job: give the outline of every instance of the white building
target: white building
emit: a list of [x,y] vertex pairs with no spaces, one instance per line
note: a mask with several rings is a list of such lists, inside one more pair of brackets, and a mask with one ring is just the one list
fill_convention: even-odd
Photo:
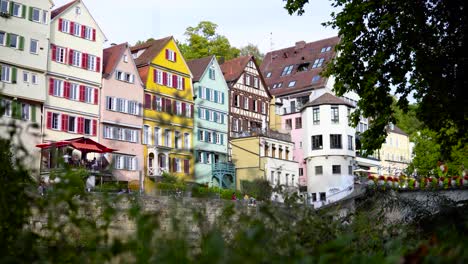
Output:
[[4,138],[9,137],[7,125],[15,121],[19,137],[15,138],[14,144],[19,144],[24,147],[25,152],[18,150],[15,157],[24,158],[23,163],[30,169],[35,170],[39,169],[40,151],[34,146],[42,141],[40,137],[42,117],[42,107],[45,100],[47,60],[50,31],[50,10],[54,3],[49,0],[18,0],[14,1],[0,0],[0,94],[3,113],[0,123],[0,135]]
[[307,182],[307,191],[311,201],[316,207],[339,200],[350,194],[354,187],[353,172],[355,160],[355,128],[349,126],[348,121],[348,116],[351,112],[354,105],[329,93],[325,93],[306,104],[301,111],[304,130],[303,139],[303,149],[308,173]]

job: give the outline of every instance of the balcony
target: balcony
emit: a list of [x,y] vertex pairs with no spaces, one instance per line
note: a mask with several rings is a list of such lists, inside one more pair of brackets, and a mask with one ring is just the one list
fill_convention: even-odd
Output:
[[232,131],[231,134],[231,138],[237,138],[250,137],[261,136],[284,141],[291,141],[291,135],[289,134],[279,132],[274,130],[268,129],[263,130],[260,128],[251,128],[250,131],[236,132]]
[[229,162],[218,162],[212,164],[212,171],[213,179],[220,183],[221,187],[224,188],[235,189],[236,181],[235,166],[233,163]]

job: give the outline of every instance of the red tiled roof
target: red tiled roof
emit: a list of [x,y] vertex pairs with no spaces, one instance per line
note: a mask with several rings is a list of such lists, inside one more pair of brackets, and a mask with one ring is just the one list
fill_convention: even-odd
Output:
[[146,84],[149,68],[149,66],[138,67],[138,72],[143,83]]
[[[325,64],[335,57],[336,54],[334,48],[340,41],[339,37],[334,37],[308,43],[301,41],[294,46],[274,51],[267,53],[260,68],[267,84],[270,90],[271,94],[278,96],[293,94],[297,92],[324,87],[328,78],[322,77],[317,81],[312,84],[312,80],[314,76],[319,76],[320,72],[324,69]],[[293,65],[293,69],[290,75],[281,76],[283,69],[289,65]],[[325,59],[321,67],[312,69],[315,60],[321,58]],[[298,72],[299,65],[307,66],[306,70]],[[330,51],[321,53],[323,47],[331,47]],[[282,83],[282,87],[273,89],[273,84]],[[293,87],[288,87],[288,84],[293,81],[297,81]],[[271,77],[266,78],[268,72],[271,72]]]
[[202,58],[198,59],[195,59],[187,62],[188,65],[193,75],[192,81],[195,82],[199,81],[209,64],[213,58],[213,56],[209,56],[207,57]]
[[161,51],[164,47],[164,46],[174,37],[171,36],[151,41],[130,48],[132,54],[137,52],[141,50],[145,50],[144,51],[139,57],[135,59],[135,63],[137,67],[145,64],[149,64]]
[[346,105],[354,108],[354,106],[352,104],[345,101],[327,92],[322,95],[314,100],[304,105],[303,108],[304,109],[311,106],[328,105]]
[[114,70],[118,62],[121,58],[128,46],[128,43],[123,43],[121,44],[112,46],[103,50],[103,73],[104,77],[106,77],[110,75]]
[[62,6],[55,9],[51,12],[51,19],[55,18],[56,16],[60,14],[66,10],[71,6],[76,3],[80,1],[79,0],[75,0],[73,1],[68,3]]
[[237,80],[240,77],[248,63],[252,57],[253,56],[243,56],[227,61],[221,65],[221,69],[225,78],[226,82],[229,82]]

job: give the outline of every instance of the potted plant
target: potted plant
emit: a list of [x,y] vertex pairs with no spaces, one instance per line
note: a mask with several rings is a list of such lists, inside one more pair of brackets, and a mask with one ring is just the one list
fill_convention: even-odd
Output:
[[408,181],[408,187],[410,190],[414,190],[415,188],[415,184],[416,182],[414,178],[410,178]]
[[445,177],[441,176],[443,177],[439,177],[439,182],[438,180],[439,184],[439,187],[444,187],[444,185]]
[[468,186],[468,175],[465,175],[463,178],[463,186]]
[[420,179],[420,188],[422,189],[426,188],[426,183],[427,181],[425,177],[424,177]]
[[393,178],[391,177],[387,177],[386,180],[386,186],[391,187],[389,188],[393,187]]
[[369,186],[373,186],[374,188],[376,184],[375,183],[375,177],[371,175],[369,175],[368,178],[367,185]]
[[457,183],[458,176],[453,176],[451,179],[450,183],[451,187],[456,187],[458,186]]
[[385,177],[382,175],[381,174],[378,178],[378,183],[381,187],[382,186],[385,184]]

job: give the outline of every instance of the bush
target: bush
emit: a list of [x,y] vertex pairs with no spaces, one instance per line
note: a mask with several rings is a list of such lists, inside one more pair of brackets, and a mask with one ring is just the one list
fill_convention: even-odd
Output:
[[261,179],[256,179],[252,181],[241,181],[241,188],[243,193],[246,193],[258,200],[261,201],[269,201],[271,198],[273,190],[269,182],[265,180]]

